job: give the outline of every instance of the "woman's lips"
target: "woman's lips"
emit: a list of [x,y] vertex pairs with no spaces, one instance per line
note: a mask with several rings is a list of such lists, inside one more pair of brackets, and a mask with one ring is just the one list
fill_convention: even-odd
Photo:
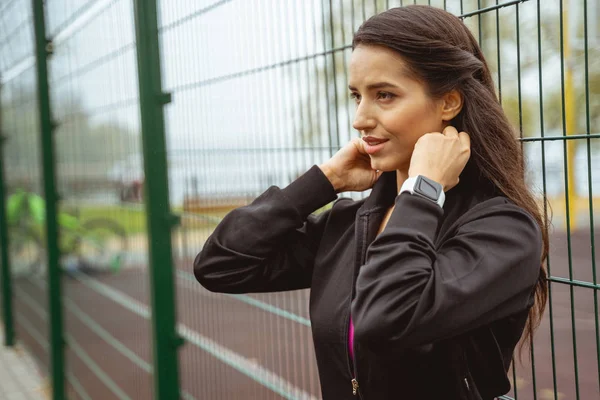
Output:
[[364,143],[364,148],[367,154],[371,155],[374,154],[379,151],[383,148],[385,143],[389,140],[387,139],[382,139],[371,137],[363,137],[362,139]]

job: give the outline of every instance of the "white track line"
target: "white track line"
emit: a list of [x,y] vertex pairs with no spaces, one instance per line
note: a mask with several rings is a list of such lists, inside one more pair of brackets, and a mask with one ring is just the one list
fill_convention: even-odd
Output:
[[[294,385],[275,373],[265,368],[253,361],[223,346],[183,324],[179,323],[177,329],[179,334],[189,342],[200,348],[226,364],[285,398],[291,400],[317,400],[317,398]],[[148,306],[129,296],[124,293],[81,273],[76,272],[71,275],[82,283],[98,293],[114,301],[134,313],[147,319],[151,317],[150,310]]]

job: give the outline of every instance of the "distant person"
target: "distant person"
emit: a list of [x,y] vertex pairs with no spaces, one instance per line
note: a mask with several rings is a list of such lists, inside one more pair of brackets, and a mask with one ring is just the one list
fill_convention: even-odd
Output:
[[143,201],[143,193],[144,177],[139,179],[135,179],[129,182],[122,180],[120,185],[119,192],[121,202],[133,202],[138,203]]
[[[353,127],[361,134],[320,166],[314,166],[286,188],[271,187],[249,205],[233,211],[219,224],[194,262],[194,273],[200,283],[211,291],[229,293],[269,292],[310,288],[310,315],[323,399],[328,400],[415,400],[468,399],[491,400],[511,390],[507,373],[518,342],[529,343],[546,304],[547,288],[544,264],[548,247],[545,222],[525,181],[521,148],[497,98],[489,68],[474,37],[460,19],[440,9],[424,6],[394,8],[368,19],[354,35],[349,73],[349,89],[357,104]],[[331,209],[317,215],[310,214],[336,199],[337,192],[362,191],[373,188],[366,200],[338,199]]]

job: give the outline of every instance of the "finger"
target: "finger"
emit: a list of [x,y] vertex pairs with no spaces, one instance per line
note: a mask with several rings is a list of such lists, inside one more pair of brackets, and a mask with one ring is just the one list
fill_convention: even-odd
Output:
[[364,143],[362,139],[358,138],[353,138],[352,141],[353,144],[357,150],[359,154],[364,155],[368,155],[365,150],[364,147]]
[[443,134],[446,136],[451,137],[458,137],[458,132],[456,128],[452,126],[448,126],[443,130]]
[[461,132],[458,134],[460,142],[464,144],[466,147],[470,148],[471,144],[470,137],[467,132]]
[[374,180],[373,179],[373,184],[382,176],[383,172],[384,171],[379,170],[377,171],[375,171]]
[[353,139],[353,143],[358,154],[357,155],[357,159],[358,159],[365,161],[371,160],[369,155],[366,151],[364,147],[365,142],[361,139],[357,139],[354,141]]

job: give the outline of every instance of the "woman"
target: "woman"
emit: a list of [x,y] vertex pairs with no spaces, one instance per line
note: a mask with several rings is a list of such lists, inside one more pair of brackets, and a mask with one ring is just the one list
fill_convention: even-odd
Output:
[[[327,400],[357,399],[492,399],[511,390],[507,372],[516,346],[525,331],[524,340],[530,339],[543,311],[546,298],[546,274],[542,265],[548,249],[543,219],[525,182],[521,150],[497,99],[487,64],[473,36],[458,18],[442,10],[424,5],[391,9],[366,21],[354,36],[348,84],[357,105],[354,126],[361,134],[321,166],[315,166],[284,189],[271,187],[248,206],[232,211],[215,230],[194,262],[194,272],[200,283],[210,290],[229,293],[278,291],[311,288],[310,314],[323,398]],[[316,216],[310,214],[335,199],[338,192],[363,190],[373,189],[366,200],[338,199],[331,209]]]

